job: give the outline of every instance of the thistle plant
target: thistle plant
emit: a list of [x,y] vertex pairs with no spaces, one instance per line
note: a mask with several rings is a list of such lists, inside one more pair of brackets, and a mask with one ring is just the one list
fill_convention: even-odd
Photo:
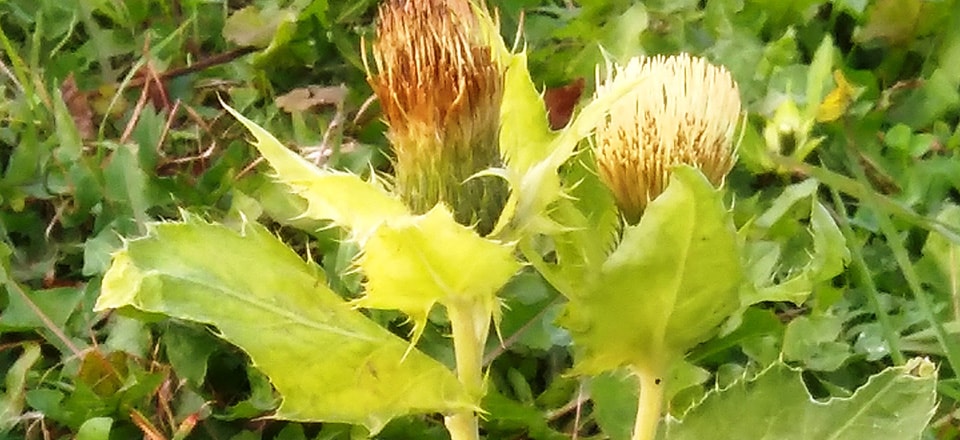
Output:
[[[504,69],[499,58],[509,56],[486,9],[464,0],[387,1],[380,8],[373,50],[375,73],[368,68],[368,80],[381,102],[395,156],[392,186],[376,175],[365,181],[359,175],[318,168],[284,146],[268,132],[229,107],[225,107],[255,136],[257,148],[272,166],[278,180],[306,201],[305,218],[329,221],[344,228],[361,251],[353,265],[365,276],[364,296],[349,303],[327,289],[321,270],[303,261],[259,225],[244,223],[239,233],[189,218],[183,224],[159,225],[149,237],[133,242],[115,257],[97,305],[98,309],[129,307],[217,325],[227,339],[243,347],[284,398],[274,417],[289,419],[341,422],[364,425],[373,435],[394,417],[414,413],[442,413],[453,440],[479,438],[477,415],[485,391],[481,357],[491,326],[500,318],[499,290],[520,268],[511,242],[487,238],[507,199],[507,182],[499,177],[477,175],[502,164],[498,142]],[[222,251],[239,259],[221,267],[213,258],[194,259],[187,268],[170,259],[172,268],[144,256],[142,249],[152,246],[182,246],[184,233],[216,235],[238,252]],[[436,305],[444,307],[450,322],[456,364],[455,373],[415,348]],[[397,338],[358,312],[356,308],[400,310],[413,326],[410,341]],[[250,280],[249,268],[251,263],[283,268],[262,287]],[[188,291],[190,298],[217,298],[218,307],[198,307],[196,301],[177,296]],[[239,310],[247,311],[244,328],[235,327]],[[289,337],[317,343],[296,348]]]
[[739,290],[743,273],[736,232],[719,187],[734,162],[734,132],[741,112],[737,86],[726,71],[688,54],[670,57],[634,58],[624,65],[608,65],[608,75],[599,82],[594,100],[613,99],[609,111],[596,121],[593,137],[594,149],[583,154],[595,158],[596,175],[583,171],[569,189],[570,199],[556,202],[552,218],[567,229],[545,233],[553,239],[557,262],[547,264],[529,240],[520,244],[525,257],[569,300],[560,321],[573,335],[576,373],[591,375],[625,368],[639,379],[640,389],[634,439],[653,439],[660,419],[666,377],[691,348],[715,335],[719,326],[740,307]]
[[[414,214],[424,214],[440,203],[450,208],[456,221],[462,225],[474,226],[481,236],[491,232],[507,197],[506,181],[496,177],[476,175],[482,171],[500,165],[498,141],[500,107],[503,91],[503,68],[490,44],[484,40],[480,20],[467,0],[430,0],[414,2],[391,0],[381,5],[377,25],[377,37],[372,49],[377,73],[368,72],[368,81],[379,99],[389,128],[388,137],[394,151],[395,191]],[[435,300],[445,304],[453,332],[458,376],[468,394],[477,401],[483,396],[482,355],[492,318],[499,316],[499,304],[495,296],[497,286],[475,292],[476,286],[463,285],[458,292]],[[478,438],[477,418],[472,411],[463,411],[446,417],[447,427],[455,439]],[[409,309],[392,298],[381,300],[368,296],[360,305],[404,309],[417,322],[416,329],[422,330],[433,301],[422,302]],[[363,261],[369,266],[374,255],[368,252]],[[508,277],[517,268],[506,264]]]
[[[732,223],[725,213],[719,194],[712,186],[721,184],[734,163],[733,137],[740,114],[740,98],[737,85],[725,69],[711,65],[704,59],[683,54],[669,57],[633,58],[624,66],[613,66],[596,92],[600,97],[617,81],[638,76],[648,78],[644,86],[620,99],[595,134],[597,168],[601,179],[611,191],[625,223],[638,226],[625,230],[623,241],[608,261],[631,260],[644,250],[634,239],[634,234],[655,231],[659,226],[678,227],[678,233],[656,244],[696,252],[674,262],[691,268],[693,272],[683,272],[686,268],[660,268],[639,263],[637,275],[615,274],[613,280],[625,275],[637,282],[632,285],[619,283],[619,287],[630,289],[620,295],[631,296],[650,307],[642,313],[660,315],[652,322],[638,323],[637,334],[620,336],[632,346],[633,355],[626,358],[626,365],[640,380],[638,411],[632,438],[638,440],[654,439],[660,417],[666,376],[674,364],[694,346],[712,336],[718,327],[739,305],[737,293],[740,270]],[[685,232],[682,223],[663,223],[661,208],[671,209],[672,198],[683,199],[682,195],[667,192],[671,178],[686,182],[694,207]],[[657,291],[655,279],[665,274],[650,272],[666,269],[665,290]],[[720,280],[708,281],[705,271],[726,271]],[[650,218],[642,217],[650,207]],[[682,170],[678,166],[694,167]]]
[[[827,281],[841,272],[846,257],[842,234],[813,196],[810,222],[814,237],[813,262],[778,286],[773,278],[779,250],[768,242],[752,249],[735,229],[720,188],[735,159],[734,136],[741,109],[737,85],[726,70],[689,55],[635,59],[609,67],[594,96],[561,131],[550,130],[544,102],[527,69],[525,54],[507,50],[488,11],[467,0],[388,0],[381,6],[366,78],[381,102],[394,155],[393,176],[362,176],[316,166],[282,144],[268,132],[228,106],[224,107],[256,138],[255,146],[273,169],[275,177],[304,202],[301,217],[343,227],[346,239],[361,249],[352,269],[364,275],[363,296],[348,302],[328,288],[324,270],[300,256],[265,227],[250,220],[241,207],[233,226],[208,222],[185,213],[183,221],[153,224],[148,236],[126,241],[105,275],[95,310],[132,308],[216,327],[220,336],[243,349],[283,398],[272,417],[286,420],[348,423],[364,426],[372,436],[394,418],[412,414],[440,413],[453,440],[479,440],[478,416],[486,389],[482,357],[488,336],[501,319],[499,291],[521,268],[518,252],[569,300],[559,321],[574,339],[574,374],[592,375],[615,370],[629,370],[640,382],[634,439],[654,439],[662,411],[666,378],[694,347],[712,337],[731,314],[754,301],[803,299],[804,292],[784,299],[784,291]],[[416,344],[438,304],[449,318],[455,362],[453,369],[417,349]],[[400,338],[358,311],[357,307],[400,311],[413,327],[409,338]],[[814,195],[817,182],[803,182],[800,189]],[[764,264],[744,270],[757,254]],[[595,148],[577,148],[589,137]]]
[[[343,352],[341,356],[324,356],[309,350],[311,376],[289,368],[293,353],[284,352],[283,362],[270,362],[278,353],[270,343],[258,348],[250,339],[230,339],[248,350],[255,363],[269,376],[284,399],[276,417],[363,424],[374,434],[393,417],[411,413],[440,412],[453,440],[480,438],[477,415],[485,390],[482,357],[488,334],[500,317],[499,289],[522,267],[513,250],[523,225],[537,224],[551,201],[561,199],[556,170],[605,110],[594,104],[563,133],[546,135],[544,145],[532,149],[522,118],[507,116],[518,108],[502,98],[511,88],[523,106],[534,102],[540,113],[535,123],[546,127],[547,116],[526,70],[525,56],[508,52],[488,11],[466,0],[386,1],[380,8],[368,80],[381,102],[395,159],[391,186],[375,175],[368,182],[354,174],[316,168],[252,121],[226,107],[256,137],[256,147],[276,172],[276,177],[307,202],[302,217],[328,220],[344,228],[361,250],[354,267],[365,276],[363,297],[339,306],[328,291],[316,310],[302,304],[289,311],[268,307],[255,313],[254,325],[290,326],[290,322],[322,334],[323,345]],[[145,292],[143,262],[122,253],[116,258],[98,308],[129,306],[226,326],[208,315],[221,308],[176,312],[167,301],[144,303],[137,295],[159,298],[155,291]],[[436,305],[442,306],[449,318],[455,356],[455,377],[414,347]],[[413,326],[404,350],[360,314],[343,307],[399,310]],[[288,304],[285,291],[256,291],[258,298],[245,304]],[[324,282],[319,279],[298,284],[305,299]],[[314,380],[328,378],[308,389],[290,387],[297,380]],[[203,284],[214,296],[223,294],[212,287],[226,282],[218,280]],[[262,230],[247,225],[259,241],[270,241]],[[309,266],[298,268],[301,282],[312,272]],[[278,315],[276,320],[259,316],[264,313]],[[304,313],[309,319],[291,319]],[[131,244],[129,254],[141,245]],[[217,274],[231,273],[219,267]],[[259,334],[254,328],[243,332]]]
[[[740,112],[740,95],[736,84],[725,69],[714,66],[703,59],[684,54],[678,56],[631,59],[626,66],[616,66],[609,70],[606,82],[596,90],[601,96],[612,83],[625,77],[642,76],[649,78],[643,88],[623,97],[596,133],[597,165],[601,178],[614,195],[621,214],[628,224],[637,224],[650,202],[663,194],[676,167],[683,165],[693,166],[713,185],[720,185],[734,163],[733,135]],[[637,356],[628,366],[641,382],[636,422],[633,433],[633,439],[654,439],[660,418],[665,377],[672,364],[696,344],[707,339],[737,306],[737,288],[740,266],[734,257],[712,262],[720,264],[711,270],[728,270],[731,275],[713,287],[705,284],[707,276],[680,277],[682,289],[675,289],[666,301],[669,307],[653,312],[667,315],[660,326],[644,326],[646,345],[635,351]],[[694,226],[687,242],[676,243],[688,249],[696,249],[696,240],[713,245],[702,249],[707,254],[712,246],[721,255],[726,251],[735,250],[732,223],[724,221],[723,208],[714,194],[702,208],[712,211],[702,218],[698,215],[694,222],[710,222],[711,213],[716,223],[705,229]],[[710,193],[700,177],[690,173],[705,195]],[[638,284],[632,287],[636,295],[651,295],[649,291]],[[614,255],[643,250],[621,247]],[[697,264],[688,257],[685,264]]]
[[496,51],[486,39],[479,20],[467,0],[439,0],[411,1],[391,0],[381,5],[377,25],[377,38],[372,48],[376,71],[368,73],[368,81],[379,99],[389,129],[388,136],[395,155],[394,167],[396,191],[414,213],[422,214],[441,202],[449,206],[460,224],[474,225],[483,236],[490,232],[502,209],[507,195],[506,181],[492,176],[477,176],[479,172],[501,165],[498,140],[504,69]]

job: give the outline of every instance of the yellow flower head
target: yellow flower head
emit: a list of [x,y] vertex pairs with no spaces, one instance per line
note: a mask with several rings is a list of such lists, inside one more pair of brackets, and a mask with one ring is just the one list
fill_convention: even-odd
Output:
[[395,152],[396,189],[413,211],[423,213],[442,201],[452,208],[458,221],[464,224],[478,223],[481,231],[491,229],[502,207],[506,192],[506,185],[497,178],[469,178],[478,172],[500,164],[498,143],[499,113],[503,90],[503,69],[485,36],[475,10],[468,0],[389,0],[380,6],[376,40],[372,50],[377,73],[368,75],[368,80],[379,99],[389,128],[389,137]]
[[605,120],[595,131],[596,155],[600,177],[613,193],[618,206],[628,223],[633,224],[638,221],[648,202],[663,192],[669,182],[671,168],[680,164],[697,166],[714,185],[720,185],[735,161],[733,139],[741,107],[738,87],[727,70],[710,64],[702,58],[682,54],[677,56],[633,58],[624,66],[616,65],[609,69],[605,81],[601,81],[598,74],[598,97],[610,92],[615,81],[639,77],[647,78],[642,87],[618,100]]

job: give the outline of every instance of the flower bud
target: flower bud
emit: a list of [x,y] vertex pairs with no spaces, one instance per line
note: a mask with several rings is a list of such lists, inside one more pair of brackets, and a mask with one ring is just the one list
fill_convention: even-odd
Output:
[[615,82],[641,76],[646,78],[641,87],[618,100],[595,132],[596,158],[600,177],[613,193],[620,211],[629,224],[636,224],[649,202],[663,192],[669,182],[670,170],[676,165],[685,164],[697,167],[715,185],[720,185],[734,163],[733,139],[741,107],[738,87],[727,70],[710,64],[702,58],[683,55],[633,58],[624,66],[615,65],[609,70],[605,81],[598,80],[597,97],[602,96],[614,88]]
[[395,189],[414,213],[424,213],[441,201],[451,208],[457,221],[466,225],[476,225],[482,235],[491,231],[500,213],[507,195],[507,186],[503,180],[492,176],[474,176],[478,172],[501,165],[498,138],[500,106],[503,92],[503,70],[486,38],[469,0],[388,0],[380,7],[376,41],[372,48],[377,73],[368,75],[368,80],[381,103],[395,155]]

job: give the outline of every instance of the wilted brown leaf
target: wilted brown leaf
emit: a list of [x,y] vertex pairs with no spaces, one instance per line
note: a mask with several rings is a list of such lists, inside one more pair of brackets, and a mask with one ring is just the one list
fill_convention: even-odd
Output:
[[567,125],[571,118],[573,111],[581,96],[584,88],[585,82],[584,78],[580,77],[566,85],[561,87],[547,89],[544,93],[544,100],[548,115],[551,130],[558,130]]
[[344,85],[334,86],[320,86],[312,85],[307,87],[294,89],[287,93],[276,98],[275,102],[278,107],[289,113],[305,111],[315,106],[326,105],[340,105],[346,97],[348,90]]
[[86,93],[79,90],[72,71],[62,83],[60,87],[61,94],[67,109],[73,120],[79,132],[81,139],[85,140],[92,139],[95,134],[95,129],[93,119],[93,112]]

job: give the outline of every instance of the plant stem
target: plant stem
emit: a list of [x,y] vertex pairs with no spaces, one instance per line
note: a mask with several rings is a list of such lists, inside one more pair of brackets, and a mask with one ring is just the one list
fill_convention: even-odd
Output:
[[835,208],[836,220],[847,243],[847,247],[850,252],[852,265],[862,285],[866,291],[865,296],[869,305],[877,319],[892,359],[896,365],[903,365],[906,361],[899,344],[900,337],[887,312],[882,306],[879,291],[856,240],[856,236],[852,228],[842,199],[837,188],[830,187]]
[[960,232],[954,227],[934,218],[929,218],[915,212],[908,207],[897,201],[875,192],[866,185],[858,181],[824,168],[797,161],[788,157],[776,156],[771,156],[775,163],[788,169],[816,179],[830,187],[866,203],[871,203],[879,215],[894,215],[914,225],[940,234],[945,238],[955,244],[960,244]]
[[479,440],[479,430],[476,415],[471,411],[464,411],[445,417],[445,424],[452,440]]
[[[488,309],[474,301],[466,301],[461,303],[447,304],[447,310],[452,329],[456,362],[457,376],[470,397],[479,402],[483,395],[482,357],[491,319]],[[453,440],[479,440],[479,429],[476,414],[471,410],[463,410],[445,418],[445,424]]]
[[[925,317],[944,352],[948,364],[956,371],[960,366],[960,346],[947,332],[937,314],[932,300],[924,289],[911,261],[909,253],[904,244],[903,236],[890,219],[881,212],[876,203],[867,200],[866,206],[876,214],[876,220],[880,230],[887,240],[887,245],[891,250],[909,289],[912,293],[921,313]],[[865,186],[868,179],[864,170],[854,153],[852,142],[848,142],[846,150],[848,163],[858,181]]]
[[634,367],[634,372],[639,379],[640,385],[637,414],[633,431],[632,440],[655,440],[660,419],[664,387],[662,370],[657,369],[653,370]]

